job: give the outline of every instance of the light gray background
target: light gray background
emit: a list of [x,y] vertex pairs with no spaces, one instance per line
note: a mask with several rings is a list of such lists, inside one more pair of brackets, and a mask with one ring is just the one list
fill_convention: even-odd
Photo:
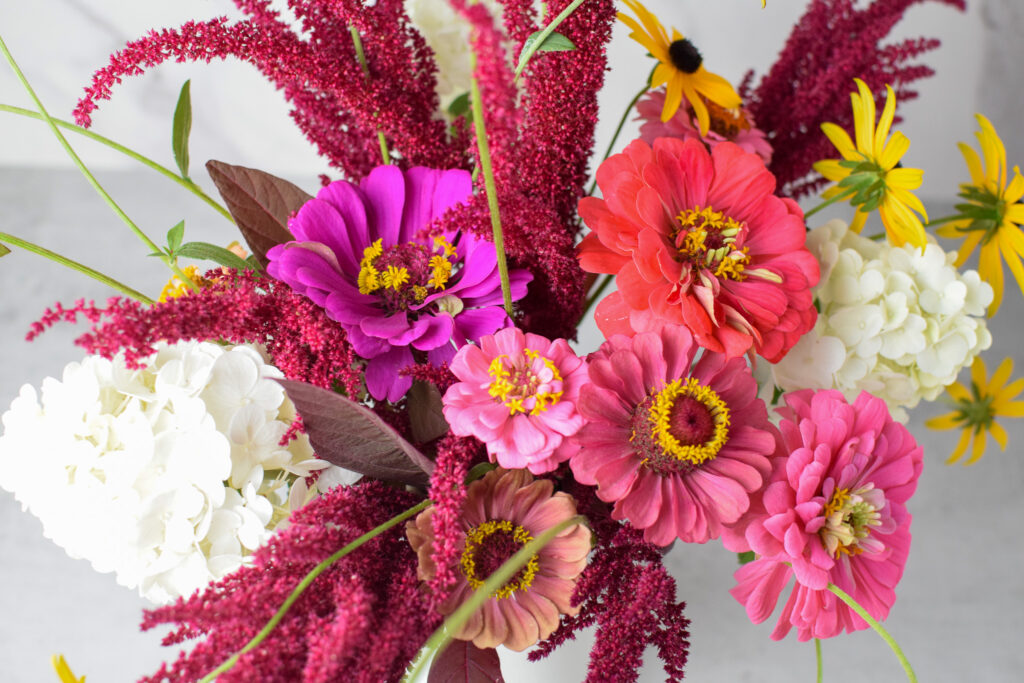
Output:
[[[1024,662],[1020,639],[1024,631],[1024,552],[1014,530],[1023,513],[1022,421],[1006,421],[1011,446],[1005,454],[993,446],[979,465],[969,468],[943,466],[955,435],[925,431],[922,420],[944,409],[928,405],[913,414],[909,427],[925,446],[926,468],[910,508],[914,515],[912,552],[888,626],[924,681],[1018,681]],[[64,652],[77,673],[95,683],[132,680],[154,669],[165,655],[157,635],[136,633],[143,601],[42,538],[40,525],[6,493],[0,493],[0,680],[21,683],[54,680],[47,661],[51,653]],[[941,74],[921,87],[923,98],[904,107],[904,130],[914,143],[904,162],[926,168],[925,198],[934,215],[942,215],[965,171],[953,142],[973,140],[973,111],[986,112],[1002,135],[1012,163],[1024,161],[1020,59],[1024,13],[1018,0],[988,0],[963,16],[939,5],[914,8],[899,29],[902,35],[939,35],[947,46],[926,58]],[[291,125],[279,97],[250,70],[236,65],[169,65],[125,84],[95,117],[96,129],[168,164],[170,115],[182,80],[192,78],[195,113],[192,153],[196,170],[207,157],[269,169],[315,191],[315,174],[326,170]],[[30,239],[100,268],[152,295],[167,278],[74,171],[69,171],[62,152],[42,125],[4,114],[0,128],[0,230]],[[67,118],[82,85],[112,50],[149,28],[233,11],[226,0],[126,3],[115,0],[37,0],[0,3],[0,32],[55,115]],[[814,680],[813,645],[767,639],[772,625],[752,626],[726,591],[731,587],[735,558],[715,542],[700,546],[678,544],[667,558],[693,622],[688,681],[775,681]],[[50,303],[83,297],[101,300],[111,294],[100,286],[32,255],[15,252],[0,263],[0,412],[25,381],[36,385],[82,354],[70,342],[83,328],[60,327],[30,345],[21,341],[29,325]],[[716,3],[663,0],[648,6],[697,41],[715,71],[737,80],[749,64],[769,64],[804,3],[775,0],[762,12],[756,0],[720,0]],[[162,179],[82,140],[72,141],[129,214],[155,238],[184,217],[189,238],[219,243],[233,239],[231,228],[211,210]],[[823,643],[826,681],[901,680],[900,668],[884,644],[868,631]],[[646,72],[636,48],[619,30],[612,48],[612,66],[598,148],[603,150],[623,101],[636,89],[635,74]],[[523,665],[523,656],[504,656],[507,680],[582,680],[589,643],[580,641],[540,665]],[[1022,296],[1009,282],[1004,307],[991,323],[996,343],[985,355],[991,368],[1009,354],[1021,365]],[[0,102],[29,106],[14,80],[0,68]],[[645,668],[644,682],[663,679],[654,660]],[[584,348],[593,349],[598,339],[584,336]]]

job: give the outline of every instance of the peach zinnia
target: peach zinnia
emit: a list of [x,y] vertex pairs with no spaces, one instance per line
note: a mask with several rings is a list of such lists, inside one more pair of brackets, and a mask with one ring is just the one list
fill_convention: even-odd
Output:
[[591,230],[578,247],[581,267],[588,272],[617,274],[618,291],[600,301],[594,317],[605,336],[655,330],[665,324],[684,324],[702,347],[736,358],[752,349],[773,363],[779,360],[817,320],[810,289],[820,279],[817,261],[806,248],[803,215],[795,201],[774,196],[775,180],[760,158],[731,143],[722,142],[709,152],[700,141],[659,138],[650,146],[638,139],[603,163],[596,174],[603,198],[583,198],[578,211]]
[[[461,572],[452,592],[438,609],[444,615],[452,614],[496,570],[532,539],[576,515],[576,501],[568,494],[554,491],[550,480],[535,480],[526,470],[505,470],[498,468],[469,485],[463,511],[458,542],[463,548],[460,560]],[[479,610],[452,636],[456,639],[470,641],[479,648],[494,648],[500,645],[519,652],[552,634],[558,626],[561,614],[574,614],[579,610],[569,604],[577,578],[584,568],[591,546],[591,532],[584,524],[575,524],[568,527],[545,546],[504,586],[491,595]],[[418,576],[427,582],[435,576],[433,517],[435,507],[430,507],[407,525],[408,539],[419,560]]]

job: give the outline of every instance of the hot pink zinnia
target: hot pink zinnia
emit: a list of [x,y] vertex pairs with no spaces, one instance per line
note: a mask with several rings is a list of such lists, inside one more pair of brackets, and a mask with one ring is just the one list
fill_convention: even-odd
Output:
[[720,535],[724,526],[734,523],[748,510],[750,493],[757,491],[771,470],[769,457],[776,443],[763,401],[756,398],[757,386],[744,360],[706,351],[691,369],[697,346],[687,328],[667,324],[660,331],[641,333],[632,337],[614,336],[587,360],[590,382],[580,392],[579,408],[587,422],[574,439],[582,447],[569,463],[579,482],[598,486],[597,495],[606,502],[614,502],[613,519],[628,519],[633,526],[644,530],[644,539],[658,545],[667,545],[677,538],[690,542],[704,542]]
[[895,599],[894,587],[901,578],[909,550],[911,517],[904,504],[914,491],[922,468],[922,451],[906,428],[892,419],[883,400],[863,392],[851,406],[838,391],[803,390],[785,395],[786,408],[782,408],[780,456],[774,459],[770,481],[749,515],[724,536],[727,547],[734,550],[753,550],[760,558],[738,569],[732,595],[745,606],[750,619],[756,624],[768,619],[791,576],[797,581],[771,637],[780,640],[795,626],[800,640],[826,638],[867,627],[866,623],[826,588],[831,582],[850,595],[876,619],[885,619]]
[[670,137],[684,140],[693,138],[702,141],[712,148],[724,141],[733,142],[746,152],[757,154],[766,164],[770,164],[773,150],[764,132],[757,128],[749,111],[744,108],[729,111],[709,100],[704,100],[710,115],[710,127],[706,136],[701,136],[692,107],[687,98],[683,99],[682,105],[673,117],[666,122],[660,120],[665,98],[664,89],[657,89],[648,92],[637,104],[637,111],[642,122],[640,129],[640,138],[649,144],[653,144],[655,139],[661,137]]
[[604,198],[582,198],[578,212],[592,231],[579,245],[580,265],[589,272],[617,274],[618,291],[601,300],[594,315],[605,336],[654,330],[665,324],[685,324],[701,346],[733,358],[752,349],[773,362],[778,361],[817,320],[810,288],[819,281],[818,262],[806,248],[803,214],[794,201],[774,196],[775,180],[760,158],[729,142],[719,143],[710,153],[699,141],[658,138],[651,147],[639,139],[601,164],[596,175]]
[[565,439],[576,433],[584,423],[576,408],[580,388],[587,380],[586,367],[563,339],[552,341],[536,334],[525,334],[517,328],[506,328],[493,335],[483,336],[479,346],[465,345],[452,361],[451,370],[460,381],[449,388],[444,397],[444,415],[456,436],[473,436],[485,443],[492,460],[508,469],[527,468],[534,474],[549,472],[571,456],[576,447]]
[[[444,615],[452,614],[499,567],[528,542],[542,533],[577,514],[575,500],[566,493],[554,491],[550,480],[536,480],[525,470],[505,470],[498,468],[469,485],[461,521],[461,573],[452,592],[438,609]],[[575,614],[579,609],[570,605],[570,599],[591,547],[591,532],[584,524],[577,524],[567,528],[543,548],[503,587],[495,593],[453,636],[460,640],[471,640],[478,648],[492,648],[502,645],[516,651],[521,651],[552,634],[558,626],[561,614]],[[430,581],[436,572],[433,556],[432,506],[406,525],[409,542],[419,558],[418,574],[421,580]]]

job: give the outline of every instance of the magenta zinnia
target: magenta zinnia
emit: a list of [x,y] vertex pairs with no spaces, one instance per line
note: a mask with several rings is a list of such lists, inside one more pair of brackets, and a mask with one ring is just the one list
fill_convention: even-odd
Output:
[[581,389],[579,407],[587,423],[575,438],[581,449],[569,462],[579,482],[598,486],[597,496],[614,504],[613,519],[625,519],[644,532],[645,541],[665,546],[677,538],[690,542],[703,542],[719,536],[726,525],[736,522],[748,508],[751,493],[758,490],[771,468],[768,458],[775,443],[764,402],[756,398],[757,386],[744,360],[706,351],[691,369],[698,347],[687,329],[672,324],[657,332],[642,333],[630,338],[617,334],[588,359],[589,383]]
[[580,264],[587,272],[615,274],[619,290],[599,302],[594,317],[605,336],[655,330],[665,324],[685,324],[702,347],[734,357],[753,350],[772,362],[778,361],[817,320],[810,288],[819,282],[818,262],[806,248],[803,214],[794,201],[774,196],[775,179],[758,156],[745,152],[733,143],[722,142],[709,152],[700,141],[658,138],[652,148],[639,139],[601,164],[596,176],[604,198],[583,198],[578,211],[592,232],[579,245]]
[[770,480],[748,516],[725,535],[726,546],[737,551],[753,550],[760,558],[736,571],[737,586],[731,591],[755,624],[769,618],[782,592],[793,575],[797,581],[770,637],[780,640],[795,626],[800,640],[828,637],[868,627],[866,623],[826,587],[834,583],[880,621],[888,615],[909,551],[911,517],[904,505],[915,489],[922,469],[922,451],[906,428],[892,419],[883,400],[863,392],[851,406],[838,391],[803,390],[785,395],[786,408],[782,408],[780,456],[774,459]]
[[[452,613],[499,567],[528,542],[547,530],[576,515],[576,502],[567,493],[554,493],[551,480],[534,480],[528,471],[496,469],[469,485],[461,519],[461,572],[451,593],[438,609],[444,615]],[[549,636],[558,627],[561,614],[575,614],[578,609],[571,606],[570,599],[591,547],[591,532],[585,525],[577,524],[567,528],[543,548],[504,586],[497,591],[453,636],[457,639],[471,641],[479,648],[493,648],[500,645],[519,652]],[[409,541],[419,558],[419,577],[430,582],[437,570],[432,557],[434,540],[432,506],[406,525]]]
[[460,350],[451,364],[451,370],[461,381],[449,388],[444,397],[444,415],[456,436],[473,436],[485,443],[492,460],[506,468],[528,468],[534,475],[550,471],[571,456],[574,449],[565,439],[576,433],[584,423],[576,408],[580,388],[587,378],[585,365],[562,338],[553,342],[539,335],[525,334],[517,328],[508,328],[482,339],[479,346],[467,345]]
[[[450,361],[459,346],[512,324],[504,310],[494,243],[469,235],[444,230],[427,237],[424,232],[449,209],[470,198],[472,185],[469,173],[459,170],[439,170],[417,167],[404,172],[392,165],[375,168],[358,186],[339,180],[323,188],[288,224],[297,240],[268,250],[268,272],[315,302],[344,328],[355,351],[368,361],[365,374],[367,388],[372,398],[398,401],[410,387],[413,379],[398,373],[415,362],[414,351],[434,364]],[[523,271],[510,272],[512,299],[524,297],[530,275]]]

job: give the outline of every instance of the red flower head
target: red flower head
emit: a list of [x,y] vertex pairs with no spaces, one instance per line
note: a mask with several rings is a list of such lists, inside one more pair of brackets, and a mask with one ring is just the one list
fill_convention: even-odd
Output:
[[803,214],[794,201],[774,196],[775,179],[758,156],[724,141],[710,152],[698,141],[660,138],[651,147],[639,139],[603,163],[596,176],[604,198],[583,198],[578,211],[592,231],[578,247],[581,267],[588,272],[617,274],[618,291],[601,300],[594,317],[606,337],[660,329],[665,323],[686,325],[701,346],[734,358],[752,349],[772,362],[779,360],[817,320],[810,288],[819,281],[818,263],[806,248]]

